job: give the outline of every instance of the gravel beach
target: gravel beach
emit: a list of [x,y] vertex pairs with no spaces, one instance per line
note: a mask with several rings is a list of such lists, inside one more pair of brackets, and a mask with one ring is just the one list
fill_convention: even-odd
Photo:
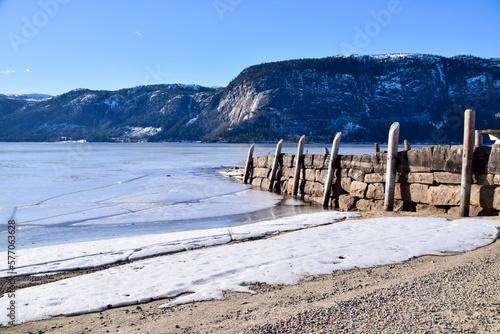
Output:
[[[437,256],[424,256],[399,264],[339,271],[316,277],[311,277],[297,284],[288,286],[271,286],[264,284],[250,285],[256,294],[228,292],[224,299],[186,304],[166,309],[158,308],[165,300],[133,306],[112,309],[102,312],[75,316],[61,317],[9,327],[0,327],[0,333],[152,333],[312,333],[500,333],[500,242],[496,241],[488,246],[469,252]],[[34,280],[26,279],[22,284],[27,286],[65,277],[58,275]]]

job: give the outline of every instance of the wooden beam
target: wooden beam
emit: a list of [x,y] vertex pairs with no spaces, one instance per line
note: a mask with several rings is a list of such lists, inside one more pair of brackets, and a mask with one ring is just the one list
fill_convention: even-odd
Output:
[[329,205],[333,179],[335,163],[337,159],[342,133],[338,132],[334,138],[332,144],[332,148],[330,156],[329,163],[327,178],[325,182],[323,198],[323,206],[328,207]]
[[252,170],[253,153],[255,145],[253,143],[249,149],[247,156],[245,168],[244,172],[243,183],[246,184],[248,183],[248,180],[250,176],[251,168]]
[[274,184],[278,168],[279,159],[281,154],[281,151],[283,143],[283,139],[281,139],[278,143],[276,147],[274,160],[273,162],[269,185],[268,189],[271,193],[273,190]]
[[461,189],[460,212],[459,210],[460,217],[469,217],[469,212],[472,176],[472,171],[474,147],[475,131],[475,111],[471,109],[467,109],[465,112],[464,123],[463,152],[462,166],[461,183]]
[[385,197],[384,200],[384,211],[393,211],[394,205],[395,182],[396,166],[398,148],[399,132],[400,126],[398,122],[396,122],[391,125],[389,132],[388,141],[387,163],[386,172]]
[[406,138],[404,141],[404,145],[405,151],[411,150],[411,146],[408,140]]
[[481,131],[477,130],[475,130],[475,141],[474,145],[477,147],[481,147],[483,144],[483,140]]
[[304,147],[305,141],[305,135],[304,135],[299,138],[297,153],[295,157],[295,165],[294,182],[293,186],[292,195],[293,197],[297,197],[299,185],[300,183],[300,174]]

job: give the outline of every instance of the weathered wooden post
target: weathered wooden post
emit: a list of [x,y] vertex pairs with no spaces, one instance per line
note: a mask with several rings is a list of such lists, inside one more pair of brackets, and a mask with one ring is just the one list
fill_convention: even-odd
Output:
[[281,139],[278,143],[276,147],[274,161],[272,167],[268,191],[273,191],[274,182],[276,177],[278,166],[280,156],[283,143],[283,139]]
[[482,134],[479,130],[475,130],[475,141],[474,145],[477,147],[481,147],[483,145],[483,141]]
[[255,145],[256,144],[252,144],[248,152],[246,162],[244,173],[243,183],[246,184],[248,183],[248,180],[250,176],[250,172],[252,167],[253,153]]
[[475,127],[475,111],[471,109],[467,109],[465,112],[464,123],[463,155],[462,164],[461,185],[461,189],[460,212],[459,210],[460,217],[465,217],[469,216],[470,197],[471,191],[472,170],[474,149]]
[[294,180],[292,194],[293,197],[297,197],[299,185],[300,183],[300,174],[302,159],[304,147],[305,139],[305,135],[304,135],[299,138],[297,153],[295,159],[296,163],[294,176]]
[[409,142],[406,138],[404,141],[405,152],[406,151],[411,150],[411,147]]
[[395,180],[396,169],[396,165],[398,149],[399,131],[400,126],[398,122],[394,122],[391,126],[389,131],[387,160],[386,173],[385,195],[384,202],[384,211],[392,211],[394,207]]
[[342,134],[341,132],[338,132],[334,138],[332,144],[332,148],[330,157],[329,161],[328,174],[325,183],[324,187],[323,204],[324,207],[329,207],[331,188],[332,190],[332,184],[333,180],[335,163],[337,158]]

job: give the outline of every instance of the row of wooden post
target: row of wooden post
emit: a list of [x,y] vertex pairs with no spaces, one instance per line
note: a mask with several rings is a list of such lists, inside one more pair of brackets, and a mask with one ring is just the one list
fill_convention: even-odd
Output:
[[[464,129],[463,156],[462,163],[461,186],[460,217],[467,217],[469,214],[470,196],[471,191],[473,152],[475,142],[478,143],[477,133],[475,130],[475,111],[470,109],[465,110]],[[384,211],[393,211],[394,207],[396,168],[400,127],[399,123],[395,122],[391,126],[389,130],[384,203]],[[338,132],[333,140],[331,152],[329,160],[327,178],[325,182],[323,197],[322,202],[323,206],[328,207],[329,205],[335,166],[342,136],[342,132]],[[294,173],[294,182],[292,190],[292,197],[297,198],[300,181],[300,176],[305,140],[305,136],[301,136],[298,143],[297,153],[295,157],[296,162]],[[282,139],[277,144],[273,162],[268,190],[273,190],[277,174],[283,141]],[[252,144],[248,152],[243,181],[246,185],[250,177],[250,171],[252,167],[253,151],[256,144]],[[410,150],[410,146],[407,140],[404,141],[405,150]],[[379,146],[375,143],[375,150],[379,153]]]

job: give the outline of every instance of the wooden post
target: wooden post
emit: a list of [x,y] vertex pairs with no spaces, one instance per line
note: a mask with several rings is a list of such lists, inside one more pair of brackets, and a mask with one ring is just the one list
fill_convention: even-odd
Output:
[[483,145],[483,141],[482,134],[479,130],[475,130],[475,146],[477,147],[481,147]]
[[341,132],[338,132],[334,138],[332,145],[331,155],[330,155],[328,171],[327,179],[326,179],[324,187],[323,204],[324,207],[328,207],[329,205],[333,179],[335,163],[337,158],[342,134]]
[[274,182],[276,177],[278,166],[279,159],[281,154],[281,151],[283,143],[283,139],[281,139],[278,143],[276,147],[274,160],[272,168],[268,190],[272,192],[273,190]]
[[252,166],[253,154],[255,144],[252,144],[248,152],[244,173],[243,183],[246,184],[248,183],[248,179],[249,179]]
[[374,145],[375,149],[375,153],[379,153],[380,151],[380,147],[378,143],[375,143]]
[[409,141],[405,139],[404,142],[404,146],[406,151],[411,150],[411,147]]
[[295,167],[294,180],[292,195],[293,197],[297,197],[300,180],[300,174],[302,159],[304,147],[305,138],[305,134],[299,138],[297,153],[295,157],[296,165]]
[[388,143],[387,161],[386,174],[385,195],[384,202],[384,211],[393,211],[394,205],[395,179],[396,169],[396,165],[398,149],[399,131],[400,126],[398,122],[396,122],[391,125],[389,132]]
[[470,198],[471,190],[472,170],[474,149],[475,127],[475,111],[471,109],[467,109],[465,112],[464,123],[463,155],[462,163],[461,186],[461,191],[460,212],[459,210],[460,217],[468,217],[469,215]]

